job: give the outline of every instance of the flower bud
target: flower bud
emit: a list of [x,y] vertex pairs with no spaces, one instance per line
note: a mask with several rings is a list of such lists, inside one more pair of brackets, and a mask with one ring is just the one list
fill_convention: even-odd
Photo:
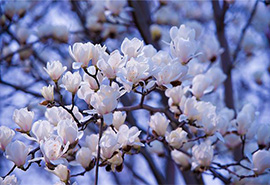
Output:
[[76,43],[72,45],[74,46],[69,46],[69,53],[73,59],[77,62],[77,64],[75,63],[73,64],[73,68],[75,69],[79,69],[81,67],[88,67],[88,65],[91,59],[93,58],[92,49],[95,46],[91,43],[90,42],[86,43]]
[[127,114],[126,116],[126,112],[116,111],[113,113],[113,119],[112,123],[114,127],[118,130],[119,130],[119,127],[124,124]]
[[81,77],[79,73],[80,72],[75,72],[72,74],[69,70],[62,78],[62,84],[63,82],[62,86],[65,87],[66,90],[74,94],[76,93],[79,88],[81,81]]
[[87,148],[88,147],[92,153],[92,155],[96,157],[97,153],[98,145],[99,138],[98,134],[91,134],[90,136],[86,136],[85,143]]
[[47,86],[49,87],[45,86],[43,87],[41,91],[42,95],[45,99],[45,100],[49,101],[53,101],[54,99],[54,86],[52,85]]
[[211,145],[205,142],[198,145],[196,145],[192,147],[192,158],[193,160],[192,165],[193,169],[198,167],[206,167],[210,166],[213,159],[214,151]]
[[181,129],[183,128],[176,128],[178,129],[174,130],[166,135],[166,141],[173,147],[177,149],[179,149],[183,144],[184,143],[187,141],[187,133],[183,130]]
[[53,173],[57,176],[59,177],[62,182],[68,182],[69,178],[69,172],[70,172],[68,168],[67,167],[67,166],[60,164],[53,170],[51,170],[47,168],[45,168],[46,170]]
[[47,62],[47,68],[44,67],[44,70],[49,74],[50,78],[54,81],[58,81],[62,74],[66,71],[67,67],[65,66],[63,67],[61,62],[59,61],[54,61],[50,62]]
[[252,157],[254,168],[255,173],[257,174],[261,174],[268,168],[270,168],[270,152],[265,150],[260,150],[256,152],[255,152]]
[[34,117],[34,112],[26,110],[28,109],[26,108],[22,108],[18,110],[18,109],[15,110],[13,115],[13,119],[17,125],[21,128],[21,131],[26,132],[30,131],[32,126],[32,122]]
[[198,75],[197,75],[193,78],[192,83],[192,91],[193,95],[197,98],[200,98],[205,94],[211,91],[212,91],[213,87],[212,85],[211,87],[211,79],[205,75],[201,74],[200,74]]
[[121,154],[119,151],[118,153],[108,160],[108,162],[112,163],[111,164],[111,168],[114,173],[116,167],[121,165],[123,163],[123,159]]
[[185,169],[189,168],[191,164],[191,158],[189,156],[182,152],[174,149],[171,153],[172,158],[175,162],[176,163]]
[[27,157],[30,151],[30,148],[26,146],[23,142],[16,140],[17,141],[8,144],[5,151],[7,159],[12,161],[14,162],[16,166],[21,167],[25,164],[26,160]]
[[89,148],[85,147],[82,147],[76,154],[76,161],[80,163],[82,166],[83,167],[86,169],[88,168],[91,162],[93,157],[92,156],[92,152]]
[[270,125],[268,124],[261,124],[258,129],[257,132],[257,142],[259,146],[267,146],[269,144],[270,138]]
[[6,146],[10,143],[15,134],[15,132],[11,129],[5,126],[0,126],[0,149],[4,151],[5,151]]
[[79,134],[78,132],[78,128],[76,123],[70,119],[65,119],[67,120],[62,120],[58,123],[57,127],[57,131],[58,135],[62,138],[64,144],[67,144],[68,141],[71,144],[75,142],[78,138]]
[[53,131],[53,127],[48,121],[44,120],[40,120],[38,121],[37,121],[33,124],[32,131],[33,134],[36,138],[38,142],[47,138],[49,138]]
[[158,112],[156,113],[150,117],[150,120],[149,125],[156,134],[160,136],[165,136],[166,130],[168,126],[169,122],[169,121],[164,114],[162,114]]

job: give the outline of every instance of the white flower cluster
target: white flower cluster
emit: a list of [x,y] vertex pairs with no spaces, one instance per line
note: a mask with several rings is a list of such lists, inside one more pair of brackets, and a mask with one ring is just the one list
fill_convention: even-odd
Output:
[[[208,93],[215,92],[227,77],[217,65],[211,67],[207,70],[197,70],[196,66],[203,65],[199,56],[199,47],[195,30],[182,24],[179,28],[175,27],[171,28],[170,33],[171,40],[169,50],[162,50],[158,51],[151,45],[144,45],[143,41],[136,38],[131,39],[125,38],[121,45],[121,49],[108,53],[105,46],[89,43],[76,43],[69,48],[69,53],[74,60],[73,67],[76,71],[72,73],[64,66],[58,61],[49,62],[45,70],[55,84],[43,87],[41,91],[45,101],[40,104],[48,106],[45,114],[46,120],[38,120],[34,122],[34,113],[26,108],[15,110],[13,118],[15,123],[21,128],[15,130],[20,132],[28,139],[34,141],[37,148],[32,150],[19,140],[12,142],[15,132],[4,126],[0,126],[0,149],[4,151],[6,158],[14,162],[17,167],[23,169],[27,159],[29,163],[45,161],[46,169],[59,177],[62,182],[67,183],[70,177],[69,165],[79,164],[87,171],[91,170],[96,164],[106,166],[107,170],[118,171],[122,170],[125,155],[137,153],[145,144],[150,146],[149,150],[160,155],[164,154],[163,145],[167,145],[175,162],[184,169],[203,171],[209,169],[215,158],[215,144],[221,142],[229,148],[238,146],[230,142],[230,136],[236,137],[245,143],[245,138],[249,139],[256,134],[258,146],[262,149],[252,154],[246,153],[247,157],[252,155],[253,169],[255,174],[260,174],[270,167],[269,163],[263,162],[270,159],[269,151],[263,148],[269,145],[270,138],[269,133],[270,125],[261,125],[256,132],[252,132],[252,126],[256,118],[256,110],[254,106],[247,103],[236,116],[233,110],[226,108],[219,109],[212,103],[204,99]],[[132,107],[120,107],[119,98],[129,92],[139,92],[143,97],[157,89],[161,90],[168,98],[168,109],[150,107],[144,104],[143,99],[140,105]],[[141,137],[141,131],[135,126],[129,127],[125,122],[128,114],[125,113],[133,109],[145,109],[153,113],[150,117],[149,124],[152,132],[148,133],[144,141]],[[87,124],[94,123],[100,126],[100,134],[90,134],[86,133]],[[64,90],[72,95],[72,104],[66,106],[62,100],[62,94]],[[75,104],[76,97],[83,100],[89,107],[85,110],[80,110]],[[221,53],[219,49],[207,53],[206,57],[210,58]],[[116,8],[108,4],[109,10],[114,14],[119,14]],[[30,158],[30,154],[34,155],[40,149],[42,157]],[[0,181],[16,181],[15,177],[10,176]],[[84,145],[82,146],[83,135],[87,135],[84,139]],[[60,96],[60,101],[54,95]]]

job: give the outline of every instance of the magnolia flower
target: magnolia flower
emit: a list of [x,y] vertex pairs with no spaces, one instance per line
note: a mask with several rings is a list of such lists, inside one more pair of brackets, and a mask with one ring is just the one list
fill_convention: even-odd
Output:
[[211,79],[207,76],[203,74],[198,74],[200,75],[196,75],[193,79],[192,84],[192,89],[191,89],[193,94],[196,98],[200,98],[205,94],[212,91],[213,90],[213,86],[211,84]]
[[197,124],[202,125],[200,126],[204,126],[203,127],[205,134],[209,135],[213,135],[215,132],[217,128],[217,122],[216,107],[209,102],[205,102],[201,101],[196,104],[196,107],[199,113],[196,117],[197,119]]
[[154,153],[158,155],[162,155],[164,154],[164,150],[163,143],[157,140],[155,140],[148,145],[145,146],[147,146],[146,148],[150,153]]
[[212,147],[209,143],[203,142],[202,144],[196,145],[192,147],[192,158],[193,162],[192,163],[193,169],[196,168],[197,168],[197,166],[203,167],[207,167],[210,166],[213,159],[214,151]]
[[86,147],[88,147],[92,153],[93,156],[96,156],[97,154],[98,144],[99,138],[98,134],[92,134],[88,136],[87,135],[85,141]]
[[219,42],[215,36],[212,35],[214,34],[205,34],[204,39],[203,48],[203,52],[205,56],[208,61],[214,62],[218,59],[219,55],[223,53],[224,50],[221,48]]
[[18,110],[18,109],[15,110],[13,115],[13,119],[17,125],[21,128],[21,130],[25,132],[29,132],[31,130],[33,118],[34,118],[34,112],[26,110],[28,109],[26,108],[22,108]]
[[15,134],[15,132],[11,129],[5,126],[0,126],[0,149],[4,151],[5,151],[6,146],[10,143]]
[[234,110],[226,108],[223,108],[219,113],[217,117],[217,128],[218,132],[222,135],[225,135],[230,125],[231,121],[234,117]]
[[41,91],[42,95],[45,99],[45,100],[49,101],[53,101],[54,99],[54,86],[52,85],[47,86],[49,87],[45,86],[43,87]]
[[150,117],[150,120],[149,125],[156,134],[160,136],[165,136],[166,130],[168,126],[169,122],[169,121],[164,114],[162,114],[158,112],[156,113]]
[[33,135],[35,136],[38,142],[40,142],[40,141],[50,137],[53,131],[53,126],[50,124],[51,123],[45,120],[38,120],[40,121],[36,121],[33,125],[32,130]]
[[12,161],[14,162],[16,166],[21,167],[25,164],[26,160],[27,157],[30,151],[30,148],[26,146],[23,142],[16,140],[17,141],[8,144],[5,151],[6,157],[7,159]]
[[78,139],[82,137],[82,132],[78,132],[78,128],[76,122],[70,119],[65,119],[60,121],[57,126],[57,131],[58,135],[62,138],[64,144],[67,144],[69,142],[71,144],[75,142]]
[[211,78],[211,85],[215,88],[213,89],[217,89],[217,87],[225,81],[227,77],[219,67],[214,67],[210,68],[207,72],[206,75],[210,80]]
[[186,119],[186,118],[192,121],[195,120],[197,115],[198,115],[198,111],[196,107],[197,103],[198,103],[195,98],[196,97],[189,98],[183,97],[183,98],[180,103],[180,108],[183,114],[183,115],[180,116],[179,121],[182,121],[182,118]]
[[113,113],[113,119],[112,123],[114,127],[118,130],[119,130],[120,126],[124,124],[127,114],[126,116],[126,112],[116,111]]
[[171,151],[171,154],[172,158],[175,162],[175,163],[179,165],[185,169],[189,168],[191,164],[191,158],[189,156],[182,152],[174,149],[175,150]]
[[40,145],[40,149],[44,157],[46,163],[50,163],[55,161],[61,158],[64,153],[68,150],[68,146],[70,145],[64,145],[60,136],[56,137],[52,136],[51,137],[45,140],[41,140]]
[[66,71],[67,67],[65,66],[63,67],[61,62],[59,61],[54,61],[50,62],[47,62],[47,68],[44,67],[44,70],[49,74],[50,78],[54,81],[58,81],[62,74]]
[[268,124],[261,124],[258,129],[257,132],[257,142],[259,146],[266,146],[269,144],[270,138],[270,134],[269,136],[270,130],[270,125]]
[[195,30],[189,28],[184,25],[181,25],[178,30],[177,27],[172,27],[170,30],[170,36],[172,40],[170,44],[170,48],[172,55],[178,59],[182,64],[186,64],[187,63],[195,56],[195,52],[197,51],[197,46],[198,48],[197,42],[193,39],[195,39]]
[[93,156],[92,157],[92,152],[89,148],[85,147],[81,147],[83,148],[80,148],[78,152],[76,154],[76,161],[80,163],[82,166],[83,167],[86,169],[88,168],[92,160]]
[[177,129],[172,131],[172,132],[166,134],[166,141],[173,147],[177,149],[181,147],[187,140],[187,133],[183,130],[181,129],[183,128],[177,128]]
[[128,58],[137,57],[140,52],[141,51],[144,44],[143,45],[143,41],[139,40],[138,38],[134,38],[131,40],[130,40],[127,38],[125,38],[121,45],[121,50],[124,55],[130,57]]
[[121,147],[137,145],[141,146],[145,146],[142,143],[138,142],[138,136],[140,135],[141,131],[139,131],[137,127],[134,126],[130,128],[129,129],[127,125],[121,125],[119,129],[118,136],[118,142],[121,146]]
[[62,84],[63,82],[62,86],[65,87],[66,90],[74,94],[76,93],[79,88],[81,81],[81,77],[78,71],[73,73],[73,75],[69,70],[62,78]]
[[67,167],[67,166],[60,164],[53,170],[51,170],[47,168],[45,168],[46,170],[54,174],[59,177],[62,182],[68,182],[69,178],[69,174],[70,172],[68,168]]
[[146,79],[152,75],[151,67],[149,62],[149,58],[141,57],[135,58],[137,59],[132,58],[127,62],[125,68],[122,69],[118,74],[117,81],[123,84],[123,85],[128,92],[130,92],[132,89],[133,85],[134,85],[141,81]]
[[0,176],[0,184],[3,185],[19,185],[19,183],[15,175],[13,174],[14,175],[10,175],[6,176],[3,180]]
[[113,156],[113,157],[108,160],[108,162],[112,163],[111,164],[111,168],[113,172],[115,172],[115,168],[118,166],[120,166],[123,162],[122,154],[119,152],[118,153]]
[[92,95],[94,92],[95,91],[91,89],[89,85],[84,83],[85,84],[82,84],[77,93],[78,97],[78,98],[82,99],[88,104],[90,104],[91,99]]
[[113,154],[120,146],[118,143],[117,138],[117,134],[109,127],[104,133],[100,140],[101,156],[104,159],[110,159]]
[[159,68],[161,70],[154,74],[154,76],[156,79],[156,81],[157,85],[161,86],[162,85],[168,88],[171,88],[172,86],[170,83],[174,81],[182,81],[187,73],[188,69],[188,67],[178,63],[179,62],[173,61],[166,65],[165,65]]
[[261,174],[268,168],[270,168],[270,152],[266,150],[260,150],[256,152],[255,152],[252,157],[253,164],[254,168],[254,172],[257,174]]
[[104,120],[107,125],[111,125],[112,124],[113,116],[111,112],[113,110],[117,107],[118,102],[117,98],[118,99],[121,95],[119,91],[119,85],[113,82],[112,85],[112,86],[105,85],[101,85],[99,90],[95,93],[92,96],[90,103],[96,110],[99,114],[103,115]]
[[236,119],[237,123],[237,130],[240,135],[243,135],[247,133],[253,122],[255,117],[255,107],[251,104],[246,104],[238,114]]
[[76,43],[72,45],[74,46],[69,46],[69,53],[71,56],[77,63],[73,63],[73,68],[75,69],[79,69],[81,67],[85,68],[86,66],[87,68],[90,61],[93,57],[93,53],[92,48],[95,46],[91,43],[89,42],[87,43]]
[[112,79],[116,78],[116,75],[120,69],[124,67],[125,63],[125,58],[123,58],[118,50],[114,50],[110,55],[107,61],[103,58],[100,59],[97,63],[98,68],[102,71],[102,73],[110,79]]
[[103,48],[100,44],[96,44],[92,49],[93,56],[92,61],[92,65],[95,66],[96,66],[99,59],[102,58],[107,59],[108,57],[108,53],[106,52],[106,48],[104,45]]

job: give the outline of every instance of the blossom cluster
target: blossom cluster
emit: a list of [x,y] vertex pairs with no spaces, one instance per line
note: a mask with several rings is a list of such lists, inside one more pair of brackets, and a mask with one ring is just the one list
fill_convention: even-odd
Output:
[[[247,164],[254,175],[262,175],[270,166],[269,162],[270,154],[269,148],[270,134],[269,136],[270,126],[266,124],[256,128],[256,108],[251,104],[247,104],[237,113],[233,110],[226,107],[221,107],[208,100],[207,96],[219,90],[219,86],[225,81],[226,77],[219,65],[218,59],[223,49],[217,44],[213,44],[211,49],[204,49],[198,39],[198,34],[192,26],[183,25],[170,28],[170,42],[167,49],[157,51],[152,45],[146,45],[138,38],[124,39],[119,50],[108,52],[107,47],[89,42],[85,43],[75,43],[69,47],[69,52],[74,62],[72,66],[74,70],[70,71],[59,61],[48,62],[45,70],[50,77],[53,83],[41,89],[41,93],[45,100],[40,104],[46,107],[45,120],[35,120],[35,114],[26,108],[16,109],[12,118],[18,127],[16,131],[34,143],[30,146],[18,140],[13,141],[15,131],[5,126],[0,126],[0,149],[4,151],[6,158],[14,163],[20,169],[27,170],[32,163],[45,164],[45,169],[59,177],[60,181],[67,184],[73,176],[70,166],[82,166],[86,172],[105,165],[107,171],[121,171],[124,166],[125,155],[131,155],[139,153],[142,147],[146,147],[154,153],[162,154],[166,152],[164,146],[168,148],[167,152],[181,169],[190,169],[197,172],[202,172],[212,169],[213,165],[222,168],[218,161],[216,152],[220,152],[223,148],[237,148],[241,142],[252,143],[255,137],[257,149],[244,148],[245,157],[242,161]],[[149,129],[146,134],[136,125],[131,125],[126,114],[137,109],[144,109],[151,113],[147,122]],[[161,92],[168,100],[168,108],[149,106],[146,102],[145,97],[156,91]],[[140,104],[126,107],[119,103],[120,97],[135,93],[141,96]],[[74,104],[77,98],[83,100],[87,105],[87,109],[81,110]],[[99,133],[88,134],[87,129],[88,125],[99,125]],[[16,185],[17,179],[12,175],[0,180],[7,184],[11,181]],[[72,103],[68,106],[63,100],[63,93],[72,96]],[[240,176],[244,176],[243,165],[239,163],[239,169],[234,170]],[[111,6],[108,6],[113,15],[120,13]]]

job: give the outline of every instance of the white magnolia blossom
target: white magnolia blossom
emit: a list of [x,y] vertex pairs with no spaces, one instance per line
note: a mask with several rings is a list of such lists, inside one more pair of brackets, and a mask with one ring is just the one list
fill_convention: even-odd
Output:
[[4,151],[5,151],[6,146],[10,143],[13,138],[15,134],[15,132],[11,129],[5,126],[0,126],[0,149]]
[[70,119],[65,119],[60,121],[57,126],[57,131],[58,135],[62,138],[64,144],[67,144],[69,142],[71,144],[75,142],[76,140],[81,138],[83,133],[78,131],[77,123]]
[[96,134],[92,134],[88,136],[86,136],[85,143],[86,147],[88,147],[92,153],[92,155],[96,157],[97,156],[97,152],[98,146],[99,136]]
[[45,68],[44,66],[44,70],[49,74],[50,78],[54,81],[58,81],[63,73],[66,71],[67,67],[65,66],[63,67],[61,62],[59,61],[53,61],[51,62],[47,62],[47,67]]
[[210,68],[207,72],[206,75],[210,80],[211,78],[211,85],[215,88],[213,89],[217,89],[217,87],[225,81],[227,77],[219,67],[214,67]]
[[236,119],[237,125],[236,123],[237,130],[240,135],[243,135],[247,133],[253,122],[255,118],[255,107],[251,104],[246,104],[238,114]]
[[213,89],[213,87],[211,83],[212,83],[211,79],[207,76],[203,74],[198,74],[200,75],[197,75],[193,78],[192,83],[192,89],[191,89],[194,96],[199,99],[200,98],[205,94],[212,91]]
[[193,169],[198,167],[206,167],[210,166],[213,159],[214,153],[213,147],[208,143],[204,142],[202,144],[196,145],[192,147],[192,161],[193,159],[192,165]]
[[70,45],[69,48],[69,53],[72,57],[77,63],[74,63],[73,66],[74,69],[79,69],[77,68],[84,67],[82,68],[88,67],[88,65],[90,61],[93,57],[93,53],[92,48],[95,46],[91,43],[89,42],[87,43],[74,43],[72,47]]
[[140,135],[141,131],[139,131],[137,127],[134,126],[130,128],[126,125],[121,125],[119,129],[119,132],[117,133],[118,137],[118,142],[121,146],[122,147],[131,146],[135,145],[144,146],[140,141],[138,137]]
[[54,86],[52,85],[47,86],[49,87],[45,86],[43,87],[41,91],[42,96],[46,99],[45,100],[49,101],[53,101],[54,99]]
[[10,175],[6,176],[3,180],[1,176],[0,178],[0,184],[3,185],[19,185],[20,184],[15,175],[13,174],[14,175]]
[[130,40],[127,38],[125,38],[121,45],[121,50],[124,55],[130,57],[128,58],[137,57],[141,51],[144,44],[142,43],[144,42],[136,38],[134,38],[131,40]]
[[192,121],[196,120],[197,116],[199,113],[196,106],[198,102],[196,101],[195,97],[189,98],[183,97],[183,99],[182,99],[180,104],[180,108],[183,114],[183,115],[180,116],[179,121],[183,121],[180,119],[184,119],[187,118]]
[[68,146],[70,145],[64,145],[60,136],[54,137],[55,136],[51,136],[51,137],[47,139],[44,142],[43,139],[40,143],[40,148],[43,155],[44,159],[46,163],[51,163],[57,160],[59,160],[68,149]]
[[171,151],[171,154],[172,158],[175,162],[175,163],[179,165],[185,169],[190,167],[191,165],[191,158],[189,156],[182,152],[174,149],[175,150]]
[[117,134],[110,128],[104,132],[102,137],[101,138],[100,142],[101,152],[101,157],[104,159],[109,159],[113,154],[120,146],[118,143],[118,141]]
[[8,144],[5,151],[6,157],[7,159],[12,161],[14,162],[16,166],[21,167],[25,164],[26,160],[27,157],[30,151],[30,148],[26,146],[23,142],[17,140]]
[[15,110],[13,115],[13,119],[18,126],[19,126],[21,130],[25,132],[29,132],[31,130],[33,118],[34,118],[34,112],[26,110],[28,109],[26,108],[22,108],[18,110],[18,109]]
[[95,109],[99,114],[103,115],[105,123],[108,125],[110,125],[112,124],[113,116],[111,112],[113,110],[117,107],[118,102],[118,98],[122,95],[121,94],[119,90],[119,87],[117,83],[113,82],[112,85],[112,86],[105,85],[101,85],[100,89],[95,93],[92,95],[90,103]]
[[47,168],[45,168],[46,170],[54,174],[59,177],[62,182],[67,182],[69,178],[69,174],[70,172],[68,168],[66,168],[68,167],[62,164],[60,164],[53,170],[51,170]]
[[209,135],[213,135],[215,132],[217,128],[217,122],[216,107],[209,102],[205,102],[201,101],[197,103],[196,107],[199,113],[197,116],[197,124],[201,126],[203,126],[203,131],[204,129],[205,134]]
[[257,132],[257,142],[259,146],[267,146],[269,144],[270,140],[270,125],[268,124],[261,124],[258,129]]
[[127,114],[125,113],[127,112],[116,111],[113,113],[113,117],[112,124],[118,131],[120,127],[122,125],[123,125],[126,119]]
[[218,113],[217,117],[216,122],[217,120],[217,128],[218,132],[222,135],[225,135],[231,124],[231,122],[234,117],[234,110],[226,108],[224,108]]
[[224,50],[221,48],[219,42],[216,37],[211,34],[206,34],[208,35],[205,35],[203,39],[204,39],[204,43],[202,47],[203,47],[203,53],[208,61],[214,62],[218,59],[219,55],[223,53]]
[[116,74],[120,71],[119,70],[123,68],[125,64],[125,58],[123,58],[118,50],[116,50],[112,52],[107,60],[103,58],[100,59],[97,63],[98,68],[102,71],[102,73],[110,79],[112,79],[116,78]]
[[270,152],[266,150],[260,150],[256,152],[255,152],[252,157],[252,158],[254,169],[253,169],[256,174],[261,174],[268,168],[270,168]]
[[174,87],[166,90],[165,93],[166,96],[169,97],[168,104],[170,106],[170,110],[175,113],[180,113],[179,106],[180,106],[183,100],[183,102],[187,99],[184,97],[186,92],[187,92],[188,88],[182,88],[184,87],[180,85],[175,87]]
[[188,71],[188,67],[178,63],[177,61],[173,61],[168,64],[169,65],[164,65],[158,72],[154,74],[155,79],[156,77],[157,85],[162,85],[168,88],[172,87],[173,86],[169,83],[176,81],[183,81],[184,78]]
[[111,168],[113,172],[115,172],[115,168],[118,166],[120,166],[123,162],[122,154],[119,152],[118,153],[113,156],[113,157],[108,160],[108,162],[112,163],[111,164]]
[[169,133],[166,133],[166,141],[173,147],[177,149],[179,149],[183,144],[184,143],[187,141],[187,134],[182,128],[178,128],[174,130]]
[[81,81],[81,74],[80,76],[79,72],[75,72],[72,74],[69,70],[62,78],[62,84],[63,82],[62,87],[63,87],[68,91],[74,94],[76,93],[79,88]]
[[93,155],[92,157],[92,152],[89,148],[85,147],[81,147],[83,148],[80,148],[76,154],[76,161],[80,164],[81,164],[83,168],[87,169],[89,167],[91,160],[92,162]]
[[150,117],[150,120],[149,125],[156,134],[160,136],[165,136],[166,131],[169,123],[169,121],[164,114],[158,112],[156,113]]
[[99,45],[101,44],[96,44],[92,49],[93,56],[92,61],[92,65],[95,66],[96,66],[99,59],[102,58],[107,59],[105,58],[109,57],[108,53],[106,51],[106,47],[104,46]]
[[122,83],[126,90],[129,92],[132,90],[133,86],[143,80],[145,80],[152,75],[151,66],[151,65],[149,62],[149,58],[141,57],[137,57],[139,58],[131,58],[126,64],[125,68],[122,68],[118,75],[117,80],[118,82]]
[[179,29],[176,27],[172,27],[170,30],[170,35],[171,39],[170,48],[172,55],[177,58],[183,64],[185,64],[189,62],[195,55],[197,51],[198,45],[196,41],[195,40],[195,30],[187,27],[185,25],[181,25],[179,28]]
[[32,130],[31,130],[37,141],[40,142],[40,141],[48,138],[52,135],[53,131],[53,125],[49,124],[51,123],[45,120],[40,120],[36,121],[33,125]]

